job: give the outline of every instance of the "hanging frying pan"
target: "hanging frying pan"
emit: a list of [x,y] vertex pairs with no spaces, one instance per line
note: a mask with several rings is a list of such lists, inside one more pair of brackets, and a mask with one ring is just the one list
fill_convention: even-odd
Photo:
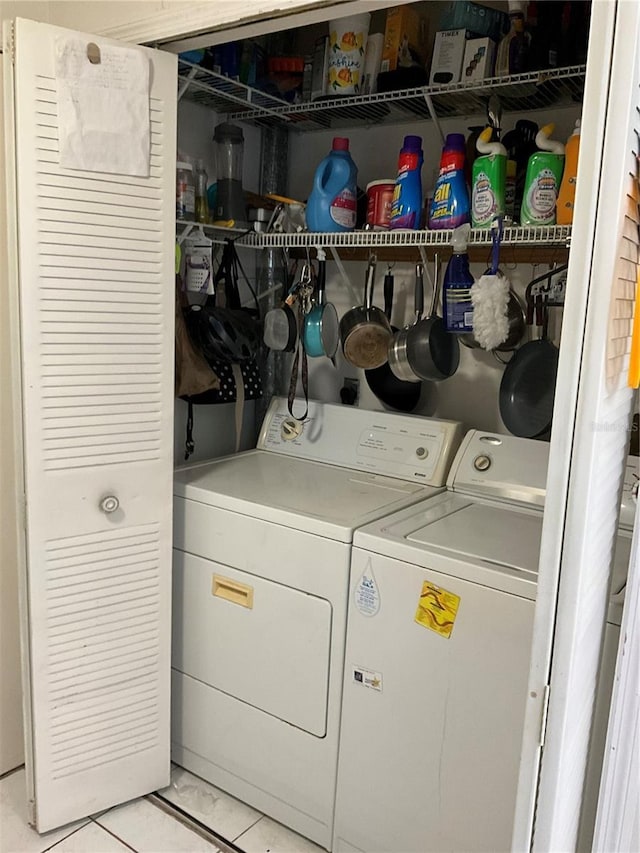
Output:
[[[407,340],[411,326],[407,326],[396,332],[389,348],[388,357],[390,370],[397,379],[412,383],[421,382],[420,378],[416,375],[409,364],[407,352]],[[419,305],[419,301],[423,286],[423,268],[421,264],[416,264],[416,280],[414,302],[415,319],[413,325],[417,324],[421,319],[422,310]]]
[[294,311],[285,301],[281,307],[270,309],[264,317],[263,339],[266,346],[273,351],[288,352],[294,352],[297,340],[297,321]]
[[311,269],[306,263],[302,268],[299,281],[292,284],[287,295],[285,285],[282,304],[278,307],[271,309],[265,315],[263,325],[263,341],[268,348],[277,352],[294,352],[298,341],[298,329],[297,306],[294,307],[299,287],[311,281]]
[[[419,402],[421,391],[420,381],[415,377],[410,381],[404,381],[400,379],[392,372],[390,361],[376,368],[365,370],[365,376],[370,388],[377,398],[388,407],[407,412],[413,411]],[[389,269],[385,276],[384,283],[384,308],[385,314],[390,321],[392,308],[394,291],[394,278]],[[391,358],[392,343],[389,349],[389,358]],[[391,327],[394,333],[398,332],[397,328]]]
[[[547,432],[551,426],[559,355],[559,351],[552,342],[547,339],[547,325],[546,308],[542,308],[542,334],[541,338],[529,342],[519,349],[506,366],[501,382],[499,393],[499,407],[502,420],[507,429],[514,435],[527,438],[535,438]],[[541,297],[537,307],[541,309]]]
[[325,302],[326,267],[326,261],[323,257],[318,263],[317,292],[317,302],[305,316],[303,331],[303,343],[308,356],[315,357],[325,356],[332,358],[336,353],[339,341],[338,320],[336,309],[332,303]]
[[[429,314],[410,328],[407,337],[407,357],[412,371],[422,380],[441,381],[450,377],[456,372],[459,364],[459,345],[457,336],[446,331],[443,321],[437,314],[437,304],[439,293],[439,270],[438,259],[436,254],[434,269],[433,296]],[[417,276],[416,285],[417,300],[416,311],[422,312],[423,304],[423,292],[422,279]]]

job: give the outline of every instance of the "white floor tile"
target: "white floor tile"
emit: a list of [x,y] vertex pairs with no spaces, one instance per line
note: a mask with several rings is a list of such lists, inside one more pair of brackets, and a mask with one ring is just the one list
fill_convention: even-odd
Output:
[[143,799],[134,801],[113,809],[96,818],[96,822],[107,829],[139,853],[216,853],[219,849],[147,800]]
[[40,835],[28,825],[27,818],[25,770],[21,769],[0,779],[0,850],[4,853],[40,853],[58,842],[89,821],[86,820],[79,821],[57,830]]
[[104,829],[96,824],[91,822],[65,838],[50,849],[51,853],[131,853],[130,848],[125,845]]
[[223,838],[232,841],[248,829],[261,818],[262,814],[184,769],[176,766],[172,770],[170,786],[158,792],[162,796],[213,830]]
[[280,824],[267,817],[264,817],[234,842],[246,853],[326,853],[324,849]]

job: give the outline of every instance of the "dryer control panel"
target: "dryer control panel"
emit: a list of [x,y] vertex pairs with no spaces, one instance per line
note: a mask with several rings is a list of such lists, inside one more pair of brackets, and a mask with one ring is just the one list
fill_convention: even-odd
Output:
[[[431,486],[441,486],[445,484],[450,465],[465,433],[460,422],[410,415],[372,411],[346,406],[309,401],[308,419],[302,422],[290,416],[285,398],[274,398],[265,417],[258,442],[258,448],[300,458],[397,478]],[[303,407],[297,400],[293,411]]]

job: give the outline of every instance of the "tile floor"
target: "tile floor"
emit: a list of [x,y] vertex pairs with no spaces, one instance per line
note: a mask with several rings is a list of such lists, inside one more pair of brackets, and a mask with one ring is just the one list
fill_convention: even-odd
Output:
[[[141,853],[233,853],[221,839],[233,843],[235,849],[250,853],[323,853],[321,848],[225,793],[179,767],[173,767],[170,787],[158,792],[159,797],[141,798],[41,836],[28,826],[26,818],[25,785],[24,769],[16,770],[0,778],[0,853],[118,853],[122,851],[137,851]],[[160,798],[168,803],[167,808],[178,807],[197,822],[190,828],[184,821],[164,810]],[[209,835],[207,827],[216,835]]]

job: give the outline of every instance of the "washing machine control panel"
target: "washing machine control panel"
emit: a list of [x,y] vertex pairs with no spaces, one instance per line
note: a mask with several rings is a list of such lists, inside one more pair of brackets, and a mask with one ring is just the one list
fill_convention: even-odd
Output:
[[[365,410],[355,407],[321,403],[310,400],[308,417],[302,422],[290,414],[286,399],[274,398],[264,420],[257,448],[316,461],[411,481],[430,486],[442,486],[446,481],[447,473],[464,434],[463,425],[457,422],[418,416]],[[294,413],[304,410],[304,402],[296,400],[293,409]]]
[[543,507],[545,498],[548,461],[548,443],[533,440],[489,433],[478,430],[472,430],[467,433],[451,468],[447,484],[451,491]]

